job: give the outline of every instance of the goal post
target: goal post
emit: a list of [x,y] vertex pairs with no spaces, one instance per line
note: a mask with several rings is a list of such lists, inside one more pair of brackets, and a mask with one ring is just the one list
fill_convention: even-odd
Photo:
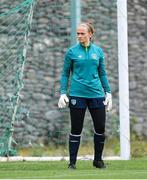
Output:
[[117,0],[117,17],[118,37],[118,63],[119,71],[118,69],[119,75],[119,110],[120,130],[120,147],[121,153],[120,151],[121,159],[126,160],[130,159],[130,133],[129,106],[129,81],[128,76],[129,78],[128,61],[128,39],[127,16],[127,0]]

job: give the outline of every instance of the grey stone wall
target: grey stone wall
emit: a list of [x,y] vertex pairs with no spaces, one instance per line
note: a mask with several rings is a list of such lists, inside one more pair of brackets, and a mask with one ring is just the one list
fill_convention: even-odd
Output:
[[147,15],[146,17],[147,9],[147,4],[145,0],[136,0],[132,1],[128,1],[128,28],[129,46],[128,44],[129,50],[129,67],[130,97],[130,106],[131,118],[132,116],[136,123],[134,127],[134,128],[138,133],[140,135],[147,136],[147,130],[146,132],[147,122],[147,110],[146,112],[147,106],[147,78],[146,74],[147,64],[146,57],[147,59],[147,34],[146,36],[147,28]]
[[[64,56],[66,49],[70,44],[70,16],[69,11],[70,7],[69,1],[38,1],[33,17],[32,28],[28,50],[27,54],[27,58],[24,75],[24,82],[25,86],[22,92],[21,100],[21,104],[29,113],[28,117],[25,116],[23,121],[19,121],[19,127],[17,127],[15,133],[17,142],[21,142],[21,145],[29,145],[30,143],[37,144],[60,143],[66,143],[66,139],[69,124],[68,115],[69,115],[68,110],[60,111],[57,106],[59,95],[59,87],[60,75],[62,67]],[[19,129],[19,134],[17,137],[17,132]]]
[[[49,143],[50,141],[50,134],[59,133],[60,138],[54,138],[55,142],[60,140],[64,136],[68,135],[70,123],[69,116],[69,110],[67,109],[60,111],[57,106],[58,98],[59,98],[60,78],[65,53],[70,44],[70,1],[58,1],[38,1],[34,15],[30,40],[30,47],[28,48],[27,59],[24,76],[24,82],[25,86],[22,92],[22,104],[27,104],[26,108],[30,113],[30,117],[25,119],[25,123],[24,130],[22,135],[16,136],[18,141],[26,144],[30,142],[35,143],[43,142],[41,143]],[[94,39],[95,43],[103,47],[106,55],[106,64],[108,68],[108,74],[110,77],[110,81],[112,89],[114,95],[117,96],[118,92],[117,51],[117,38],[116,15],[116,5],[115,1],[111,1],[112,3],[107,3],[103,1],[99,1],[95,0],[91,1],[81,1],[81,21],[92,21],[95,28],[95,34]],[[118,121],[117,108],[118,99],[116,96],[116,101],[114,97],[114,110],[108,116],[107,130],[109,134],[114,130],[111,126],[110,120]],[[87,111],[83,134],[86,140],[89,134],[93,133],[92,122],[89,114]],[[114,74],[111,73],[113,69]],[[51,141],[53,141],[52,136]]]
[[[15,138],[19,145],[23,146],[27,146],[31,143],[40,143],[47,144],[51,142],[65,143],[70,128],[69,115],[69,109],[59,110],[57,104],[59,96],[60,76],[62,69],[63,61],[66,50],[70,45],[70,0],[53,0],[42,0],[37,3],[34,13],[30,37],[24,74],[24,88],[21,93],[20,105],[25,111],[22,120],[16,123],[15,134]],[[147,65],[146,58],[146,52],[147,48],[146,39],[147,6],[145,0],[133,0],[128,2],[128,18],[129,52],[129,71],[130,93],[130,118],[134,120],[135,118],[135,125],[133,125],[134,130],[140,135],[146,136],[147,118],[146,112],[147,100],[146,69]],[[89,20],[93,22],[95,29],[94,41],[104,49],[108,76],[112,90],[113,98],[113,110],[107,115],[107,126],[106,131],[110,134],[114,134],[118,132],[118,118],[119,110],[118,106],[119,102],[118,95],[118,72],[117,39],[117,23],[116,0],[81,0],[82,15],[81,17],[83,22]],[[92,123],[89,113],[87,112],[84,129],[84,134],[92,133]]]

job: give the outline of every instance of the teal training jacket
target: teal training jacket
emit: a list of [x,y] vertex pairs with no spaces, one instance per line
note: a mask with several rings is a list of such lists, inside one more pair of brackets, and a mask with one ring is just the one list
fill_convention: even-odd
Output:
[[[103,52],[101,48],[92,43],[86,48],[79,43],[69,48],[65,56],[63,71],[61,77],[61,94],[68,94],[71,96],[90,98],[94,98],[103,97],[105,96],[105,92],[107,92],[111,93],[110,87],[109,84],[107,77],[105,66],[105,60]],[[69,79],[70,76],[70,81]]]

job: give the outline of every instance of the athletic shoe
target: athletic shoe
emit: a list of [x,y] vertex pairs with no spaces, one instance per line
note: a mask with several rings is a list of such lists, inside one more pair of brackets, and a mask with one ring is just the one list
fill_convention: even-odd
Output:
[[68,167],[70,169],[76,169],[76,168],[75,164],[69,164]]
[[98,161],[93,161],[93,166],[97,168],[103,169],[107,167],[105,165],[103,161],[104,160],[100,160]]

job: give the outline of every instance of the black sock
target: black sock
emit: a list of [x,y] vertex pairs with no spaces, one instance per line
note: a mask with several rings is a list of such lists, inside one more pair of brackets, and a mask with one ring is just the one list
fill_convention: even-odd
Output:
[[76,162],[78,151],[80,143],[80,137],[82,136],[78,135],[79,136],[75,135],[71,135],[70,133],[69,138],[69,150],[70,160],[70,164],[75,164]]
[[98,134],[94,133],[94,161],[97,161],[102,160],[102,154],[104,146],[105,136],[104,134]]

